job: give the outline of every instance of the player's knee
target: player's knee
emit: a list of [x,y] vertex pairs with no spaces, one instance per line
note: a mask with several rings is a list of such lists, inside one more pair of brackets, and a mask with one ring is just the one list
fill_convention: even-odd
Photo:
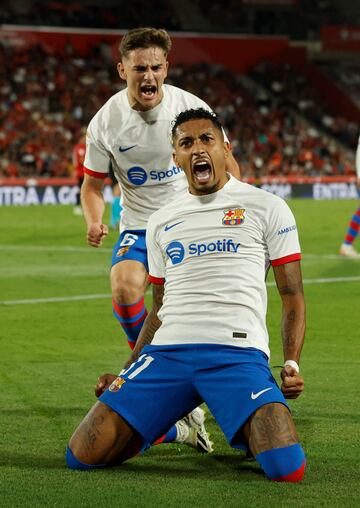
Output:
[[73,453],[69,447],[67,447],[66,452],[66,463],[69,468],[73,470],[87,470],[103,468],[107,466],[107,464],[87,464],[83,462],[80,461]]
[[144,294],[144,285],[131,278],[123,277],[112,277],[111,280],[112,295],[114,300],[120,305],[123,304],[132,304],[140,299]]
[[306,460],[304,452],[299,443],[281,448],[275,448],[259,453],[256,457],[257,461],[261,466],[268,478],[274,481],[295,483],[302,480],[305,472]]

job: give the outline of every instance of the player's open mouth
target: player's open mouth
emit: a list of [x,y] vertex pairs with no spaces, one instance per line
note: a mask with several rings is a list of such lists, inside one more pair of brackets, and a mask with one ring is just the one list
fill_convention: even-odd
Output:
[[202,184],[206,183],[210,180],[211,176],[212,169],[210,163],[205,160],[194,161],[192,168],[193,174],[196,181]]
[[142,87],[141,85],[141,90],[142,96],[146,99],[153,99],[156,95],[157,90],[156,86],[152,85],[143,85]]

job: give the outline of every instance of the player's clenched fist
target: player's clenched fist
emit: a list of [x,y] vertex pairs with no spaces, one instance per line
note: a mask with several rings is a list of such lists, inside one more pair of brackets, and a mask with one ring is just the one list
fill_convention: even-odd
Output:
[[99,247],[102,243],[103,238],[108,234],[108,229],[107,225],[100,223],[94,223],[88,228],[87,235],[87,241],[90,246]]
[[301,394],[304,389],[304,381],[301,375],[291,366],[287,365],[282,370],[280,375],[282,380],[281,390],[285,398],[290,399],[295,399]]
[[102,394],[111,384],[117,377],[117,375],[106,373],[108,374],[104,374],[98,378],[97,384],[95,386],[95,393],[96,397],[100,397]]

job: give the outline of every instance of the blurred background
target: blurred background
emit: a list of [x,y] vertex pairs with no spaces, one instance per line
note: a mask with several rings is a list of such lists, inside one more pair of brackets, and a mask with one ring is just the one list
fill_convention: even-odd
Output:
[[0,186],[11,185],[19,178],[73,178],[72,150],[91,118],[107,99],[124,86],[117,74],[118,44],[124,31],[139,26],[154,26],[169,29],[173,41],[168,82],[201,96],[219,114],[232,142],[234,154],[240,165],[244,179],[250,181],[273,178],[302,178],[302,182],[320,181],[353,184],[355,180],[354,158],[359,134],[360,112],[360,4],[351,0],[226,0],[208,2],[203,0],[162,0],[151,2],[112,0],[63,1],[3,0],[0,12]]

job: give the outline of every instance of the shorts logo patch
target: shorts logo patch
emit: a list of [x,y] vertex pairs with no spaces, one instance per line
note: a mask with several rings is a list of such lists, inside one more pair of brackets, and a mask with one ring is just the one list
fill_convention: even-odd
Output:
[[266,392],[273,389],[271,388],[273,387],[269,387],[269,388],[264,389],[256,393],[252,392],[251,395],[251,399],[254,400],[255,400],[260,396]]
[[235,226],[240,225],[244,222],[245,218],[245,209],[238,208],[233,210],[229,209],[224,211],[224,216],[222,220],[223,225],[230,226]]
[[130,247],[131,246],[124,246],[126,247],[122,247],[117,251],[116,256],[116,257],[120,257],[123,256],[129,251]]
[[126,381],[125,379],[119,377],[115,379],[109,387],[109,391],[113,393],[119,391],[121,387]]

